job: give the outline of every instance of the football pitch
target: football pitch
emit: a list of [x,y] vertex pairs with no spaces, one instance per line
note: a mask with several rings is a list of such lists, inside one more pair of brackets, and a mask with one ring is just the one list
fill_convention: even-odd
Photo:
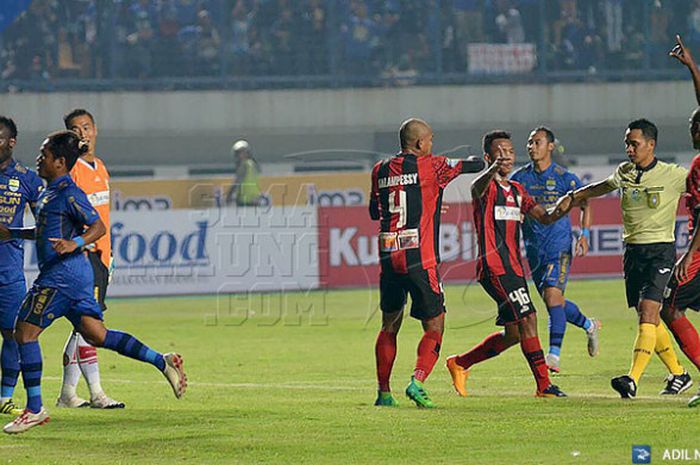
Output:
[[[60,385],[62,347],[70,328],[66,320],[54,324],[41,338],[44,360],[43,400],[53,419],[46,425],[17,436],[0,438],[0,462],[16,464],[238,464],[262,463],[287,464],[335,463],[344,464],[456,463],[463,464],[631,464],[631,445],[651,445],[653,462],[660,462],[664,449],[700,449],[700,410],[686,408],[687,399],[695,393],[700,376],[679,350],[680,359],[697,383],[678,398],[660,398],[665,369],[658,358],[652,359],[634,401],[622,401],[609,385],[610,378],[627,371],[636,330],[636,314],[625,308],[622,280],[608,281],[571,281],[567,294],[588,315],[602,319],[601,354],[595,359],[588,358],[584,331],[569,325],[562,354],[562,374],[553,380],[571,397],[564,399],[534,398],[534,381],[518,346],[474,368],[468,383],[470,398],[459,398],[453,393],[444,364],[444,356],[466,350],[494,330],[495,307],[478,285],[446,287],[447,323],[441,358],[426,385],[438,409],[421,411],[402,395],[413,368],[420,331],[416,320],[404,320],[392,384],[401,405],[397,409],[372,407],[376,392],[373,346],[380,320],[377,290],[361,290],[240,296],[121,299],[110,300],[106,321],[110,327],[130,331],[158,350],[182,353],[191,385],[183,400],[176,400],[162,376],[151,367],[100,349],[103,385],[109,395],[128,404],[122,411],[69,410],[53,407]],[[546,310],[536,297],[541,337],[546,348]],[[20,380],[17,401],[25,402]],[[87,388],[81,383],[79,393],[87,396]],[[700,323],[695,313],[689,312],[694,323]]]

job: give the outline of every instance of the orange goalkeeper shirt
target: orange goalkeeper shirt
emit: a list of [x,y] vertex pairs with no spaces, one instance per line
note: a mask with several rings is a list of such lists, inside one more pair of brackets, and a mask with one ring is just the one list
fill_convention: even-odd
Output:
[[106,228],[107,232],[104,236],[97,240],[95,244],[96,250],[105,266],[109,269],[111,254],[110,197],[109,178],[109,174],[103,162],[99,158],[94,157],[94,166],[82,158],[79,158],[70,173],[72,178],[79,188],[85,192],[91,204],[97,211],[99,216]]

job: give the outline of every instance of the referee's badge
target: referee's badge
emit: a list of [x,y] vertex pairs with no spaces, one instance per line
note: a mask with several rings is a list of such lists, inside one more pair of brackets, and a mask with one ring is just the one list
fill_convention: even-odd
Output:
[[647,194],[647,203],[648,207],[653,209],[657,208],[660,202],[660,193],[656,192],[651,192]]
[[556,180],[552,178],[548,178],[546,182],[546,189],[550,191],[552,191],[556,189]]

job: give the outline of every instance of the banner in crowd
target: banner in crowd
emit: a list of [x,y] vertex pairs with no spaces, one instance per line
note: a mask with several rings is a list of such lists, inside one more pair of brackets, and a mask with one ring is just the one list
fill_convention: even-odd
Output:
[[[360,287],[378,284],[379,275],[377,235],[379,224],[371,220],[366,207],[340,208],[320,208],[319,213],[319,253],[321,285],[328,288],[347,287]],[[587,257],[574,258],[571,271],[573,277],[602,277],[621,276],[623,247],[622,240],[622,224],[618,198],[604,198],[591,201],[595,223],[591,230],[590,252]],[[444,282],[467,282],[474,279],[477,253],[476,236],[473,227],[471,203],[450,204],[448,212],[442,215],[440,234],[440,254],[441,258],[440,273]],[[689,243],[686,214],[681,210],[676,225],[677,249],[685,249]],[[573,223],[578,224],[577,208],[572,214]]]
[[468,68],[469,74],[505,74],[528,73],[534,70],[537,63],[536,45],[531,43],[511,44],[473,43],[468,45]]
[[[128,296],[231,293],[249,291],[302,290],[316,289],[319,285],[318,256],[317,209],[312,207],[272,207],[261,213],[249,208],[229,209],[158,211],[147,213],[113,211],[111,221],[112,247],[116,267],[109,290],[109,296]],[[25,268],[29,270],[28,279],[33,280],[37,272],[36,252],[32,241],[26,241]]]
[[[212,177],[213,178],[162,180],[115,180],[111,183],[112,195],[112,209],[119,211],[138,211],[182,209],[217,208],[226,205],[226,198],[232,186],[232,178]],[[370,174],[363,172],[350,172],[352,173],[278,176],[263,176],[259,178],[261,191],[263,195],[263,205],[280,206],[302,205],[315,206],[344,206],[361,205],[366,203],[370,184]]]
[[[231,188],[232,180],[222,177],[196,179],[152,180],[114,180],[111,185],[112,193],[112,211],[155,211],[175,209],[195,209],[218,208],[226,204],[226,197]],[[342,207],[367,205],[370,186],[370,172],[351,172],[342,174],[332,173],[322,173],[310,175],[260,176],[260,187],[263,194],[263,206],[282,206],[301,205],[327,207],[332,206]],[[470,174],[461,176],[446,187],[444,194],[445,201],[454,203],[470,201],[469,185],[476,175]],[[576,167],[572,169],[582,180],[584,184],[603,179],[611,174],[615,167],[609,166],[592,167]]]

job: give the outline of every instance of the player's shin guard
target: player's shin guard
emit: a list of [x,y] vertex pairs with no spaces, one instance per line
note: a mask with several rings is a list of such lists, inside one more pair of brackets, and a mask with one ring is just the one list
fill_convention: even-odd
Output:
[[78,364],[80,371],[87,381],[92,400],[104,394],[101,383],[98,361],[96,348],[86,342],[82,335],[78,333],[77,336],[78,360]]
[[566,328],[567,320],[566,314],[563,306],[559,305],[547,309],[549,314],[549,353],[558,356],[560,355],[563,340]]
[[376,367],[379,391],[384,392],[390,392],[390,379],[392,370],[396,355],[397,347],[397,334],[384,331],[380,331],[377,338],[375,346]]
[[81,372],[78,363],[78,332],[71,332],[64,348],[63,361],[63,379],[61,391],[61,398],[68,400],[76,397],[76,388],[80,378]]
[[521,348],[533,374],[537,385],[537,390],[541,392],[545,391],[551,384],[548,373],[548,369],[544,360],[544,356],[539,339],[537,336],[526,339],[521,339]]
[[628,375],[638,384],[641,377],[652,356],[656,343],[656,325],[648,323],[641,323],[639,326],[637,338],[636,337],[634,348],[633,362]]
[[124,356],[152,364],[162,372],[165,368],[165,363],[163,355],[151,349],[130,334],[114,330],[107,330],[103,346],[108,349],[115,351]]
[[4,400],[8,400],[12,398],[19,374],[20,370],[18,345],[12,336],[8,338],[3,338],[2,349],[0,355],[0,363],[2,371],[1,390],[0,397]]
[[437,332],[426,331],[423,336],[418,346],[416,366],[414,372],[414,378],[420,382],[424,382],[430,374],[439,357],[442,339],[442,334]]
[[26,408],[33,413],[37,413],[41,411],[42,406],[41,389],[42,361],[41,350],[38,341],[19,344],[20,364],[24,385],[27,395],[27,401]]
[[581,312],[578,306],[571,301],[567,300],[565,302],[564,309],[566,316],[566,320],[570,323],[576,326],[586,330],[590,328],[592,323],[590,319],[583,314]]
[[671,342],[671,339],[663,323],[656,326],[656,336],[655,351],[672,375],[682,375],[685,371],[679,362],[676,354]]
[[700,371],[700,338],[697,331],[690,321],[684,316],[673,321],[669,326],[676,340],[684,353]]
[[505,342],[505,336],[503,332],[495,332],[486,337],[482,342],[467,352],[458,356],[456,360],[457,364],[466,369],[468,369],[473,365],[494,357],[506,350],[509,346]]

